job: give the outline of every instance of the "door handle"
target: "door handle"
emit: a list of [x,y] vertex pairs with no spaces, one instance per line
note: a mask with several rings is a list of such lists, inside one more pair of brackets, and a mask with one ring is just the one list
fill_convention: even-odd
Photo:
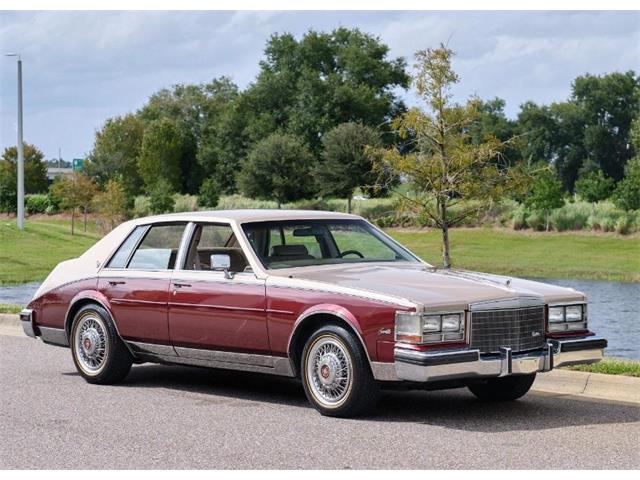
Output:
[[112,286],[124,284],[127,282],[123,281],[115,281],[111,280],[113,281],[108,281],[108,283]]
[[173,282],[173,286],[176,288],[189,287],[191,287],[191,284],[175,282]]

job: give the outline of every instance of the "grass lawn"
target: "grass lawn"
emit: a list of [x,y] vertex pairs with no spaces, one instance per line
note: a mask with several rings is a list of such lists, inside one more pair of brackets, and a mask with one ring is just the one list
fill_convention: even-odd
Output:
[[[589,279],[640,282],[640,237],[636,235],[623,237],[610,234],[525,232],[502,229],[478,228],[462,228],[451,231],[450,235],[452,262],[455,267],[479,271],[518,276],[556,278]],[[441,232],[433,230],[416,230],[388,229],[388,233],[426,261],[435,265],[441,265]]]
[[579,365],[568,367],[566,369],[573,370],[594,373],[621,375],[636,377],[640,377],[640,361],[635,361],[609,357],[605,357],[603,360],[597,363],[589,365]]
[[63,219],[26,220],[24,232],[18,231],[14,220],[5,218],[0,221],[0,285],[23,283],[33,281],[43,280],[56,264],[61,261],[79,256],[101,237],[95,233],[83,233],[81,224],[77,225],[76,234],[72,236],[70,232],[70,221]]
[[0,314],[15,314],[20,313],[23,307],[19,306],[20,305],[6,304],[0,304]]

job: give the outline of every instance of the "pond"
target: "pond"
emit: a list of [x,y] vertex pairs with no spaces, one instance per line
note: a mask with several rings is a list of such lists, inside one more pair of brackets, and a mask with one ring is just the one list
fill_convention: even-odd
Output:
[[[640,283],[632,283],[601,281],[554,279],[533,279],[561,286],[574,288],[585,293],[589,299],[589,324],[590,328],[609,340],[609,347],[606,351],[607,355],[640,360]],[[0,303],[26,305],[39,286],[38,282],[0,288]]]

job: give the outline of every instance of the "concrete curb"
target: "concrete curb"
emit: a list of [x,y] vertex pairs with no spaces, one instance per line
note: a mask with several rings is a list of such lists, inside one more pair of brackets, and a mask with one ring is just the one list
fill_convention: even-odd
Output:
[[633,403],[640,405],[640,378],[621,375],[611,375],[603,374],[556,369],[549,372],[537,375],[533,390],[542,392],[576,396]]
[[20,326],[20,322],[19,315],[17,314],[0,314],[0,325],[3,326]]
[[[610,375],[557,369],[538,375],[532,389],[539,392],[616,401],[627,402],[640,405],[640,378],[617,375]],[[18,314],[0,314],[0,334],[23,335]]]

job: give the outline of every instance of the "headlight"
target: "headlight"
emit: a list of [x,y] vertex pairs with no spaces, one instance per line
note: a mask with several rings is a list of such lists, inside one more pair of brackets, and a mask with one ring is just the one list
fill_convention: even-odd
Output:
[[447,341],[464,340],[464,312],[446,313],[440,313],[434,314],[430,313],[402,312],[396,312],[395,337],[397,341],[412,343],[435,343]]
[[549,332],[580,331],[587,330],[587,308],[586,304],[574,304],[576,305],[554,306],[550,306],[548,310],[549,311],[548,320],[549,323],[548,328]]

